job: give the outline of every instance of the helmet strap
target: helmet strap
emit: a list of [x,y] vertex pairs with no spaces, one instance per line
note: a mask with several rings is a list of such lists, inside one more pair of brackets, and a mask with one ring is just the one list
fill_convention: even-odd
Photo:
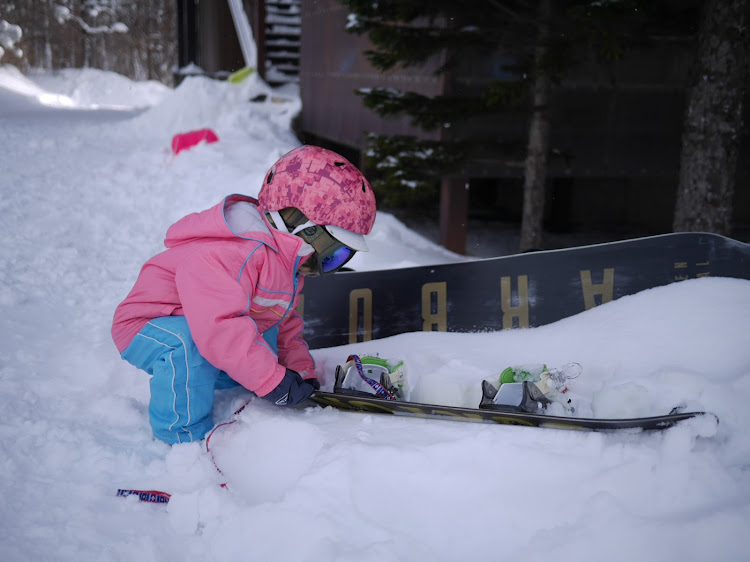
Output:
[[[276,225],[283,225],[283,228],[292,234],[292,229],[286,220],[285,221],[279,211],[266,211],[267,217],[272,226],[274,226],[277,230],[284,231]],[[303,243],[298,252],[299,257],[311,254],[315,251],[313,247],[303,239]],[[303,217],[305,216],[300,213]]]
[[267,217],[272,226],[278,230],[281,230],[286,227],[285,223],[282,218],[278,211],[266,211]]

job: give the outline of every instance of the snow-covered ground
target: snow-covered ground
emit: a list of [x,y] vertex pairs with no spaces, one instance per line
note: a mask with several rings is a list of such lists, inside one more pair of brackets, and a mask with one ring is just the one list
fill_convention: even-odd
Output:
[[[580,362],[584,373],[570,388],[582,412],[614,417],[664,413],[679,402],[718,414],[720,426],[699,418],[660,433],[603,434],[411,419],[323,410],[287,411],[254,399],[233,424],[218,429],[210,442],[220,475],[203,443],[168,446],[151,438],[147,417],[148,377],[120,359],[109,337],[111,315],[148,257],[160,250],[166,227],[184,214],[211,206],[231,192],[257,194],[264,171],[281,155],[298,144],[289,125],[301,102],[294,90],[271,90],[253,78],[238,85],[190,77],[176,91],[93,70],[23,76],[10,66],[0,66],[0,215],[3,227],[0,248],[0,467],[0,559],[4,561],[157,561],[258,560],[359,561],[420,560],[661,561],[748,560],[746,534],[750,520],[750,345],[750,281],[713,278],[687,281],[630,296],[542,328],[482,334],[418,333],[314,352],[324,383],[330,387],[333,368],[353,352],[406,360],[415,398],[431,402],[478,403],[480,381],[511,364]],[[358,255],[352,266],[359,270],[449,262],[463,259],[429,243],[388,214],[379,214],[370,243],[372,252]],[[172,134],[202,127],[213,127],[221,141],[171,155]],[[115,497],[118,488],[157,489],[173,494],[168,506]],[[215,420],[227,421],[250,394],[240,389],[218,393]]]

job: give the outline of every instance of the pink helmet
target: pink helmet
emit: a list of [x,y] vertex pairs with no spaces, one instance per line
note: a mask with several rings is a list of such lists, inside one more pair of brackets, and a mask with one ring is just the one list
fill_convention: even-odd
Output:
[[268,211],[278,211],[285,208],[294,207],[303,212],[308,219],[318,225],[336,227],[361,235],[369,234],[374,224],[376,213],[376,202],[371,186],[361,172],[345,158],[335,152],[315,146],[303,145],[282,156],[268,172],[258,197],[261,209]]

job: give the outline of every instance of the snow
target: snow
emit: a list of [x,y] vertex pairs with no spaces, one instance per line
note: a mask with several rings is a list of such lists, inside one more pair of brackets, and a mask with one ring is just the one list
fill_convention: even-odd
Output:
[[[10,66],[0,66],[0,174],[3,239],[0,249],[0,423],[1,447],[0,558],[5,562],[33,560],[279,560],[336,561],[455,560],[658,561],[747,560],[746,532],[750,514],[750,349],[748,345],[750,281],[719,278],[690,280],[629,296],[542,328],[478,334],[417,333],[313,352],[328,389],[334,367],[353,352],[405,360],[415,400],[472,405],[478,402],[480,381],[513,364],[580,362],[584,373],[570,385],[579,412],[611,417],[659,414],[680,403],[715,413],[722,422],[696,418],[663,432],[605,434],[390,417],[314,408],[293,412],[253,399],[233,423],[215,430],[207,453],[205,443],[168,446],[152,438],[147,419],[148,377],[120,359],[109,337],[110,318],[146,259],[160,250],[166,227],[184,214],[209,207],[231,192],[257,194],[264,172],[280,155],[298,144],[289,125],[301,104],[295,88],[272,90],[253,76],[238,85],[190,76],[174,91],[152,83],[135,83],[111,73],[81,69],[24,76]],[[357,255],[354,267],[361,270],[452,262],[464,259],[431,244],[388,214],[380,213],[368,243],[372,252]],[[172,134],[210,126],[221,140],[174,155],[169,150]],[[251,397],[244,389],[218,392],[214,420],[224,422]],[[115,497],[118,487],[171,492],[168,506]]]
[[23,55],[23,51],[15,45],[21,40],[23,34],[21,28],[17,25],[12,24],[3,19],[0,19],[0,59],[4,56],[6,49],[13,53],[16,56],[20,57]]

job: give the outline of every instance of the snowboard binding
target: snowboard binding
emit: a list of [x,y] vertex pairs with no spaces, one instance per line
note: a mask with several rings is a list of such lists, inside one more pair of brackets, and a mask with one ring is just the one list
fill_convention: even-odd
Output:
[[334,393],[345,394],[355,396],[377,397],[386,400],[398,400],[402,401],[408,399],[408,387],[406,383],[406,368],[403,362],[393,364],[387,360],[376,357],[351,355],[343,366],[339,365],[336,368],[334,388]]
[[499,389],[487,380],[482,380],[482,397],[479,408],[485,409],[531,413],[544,413],[545,408],[551,402],[534,383],[527,381],[501,384]]
[[545,364],[519,366],[507,368],[498,376],[498,386],[487,380],[482,381],[482,397],[479,408],[530,413],[545,413],[547,406],[553,402],[560,403],[569,414],[574,413],[574,408],[570,405],[571,401],[564,396],[568,389],[567,382],[580,376],[582,369],[579,363],[570,363],[560,368],[548,369]]

